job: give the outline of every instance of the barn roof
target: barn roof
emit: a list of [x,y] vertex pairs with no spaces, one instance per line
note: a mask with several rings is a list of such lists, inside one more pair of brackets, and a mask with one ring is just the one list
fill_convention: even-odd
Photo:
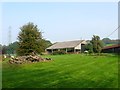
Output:
[[47,48],[48,49],[55,49],[68,48],[73,48],[77,46],[77,45],[81,43],[84,44],[85,42],[84,41],[86,40],[76,40],[74,41],[70,41],[58,42]]
[[120,44],[115,44],[117,45],[108,46],[104,47],[103,50],[106,49],[116,48],[120,47]]

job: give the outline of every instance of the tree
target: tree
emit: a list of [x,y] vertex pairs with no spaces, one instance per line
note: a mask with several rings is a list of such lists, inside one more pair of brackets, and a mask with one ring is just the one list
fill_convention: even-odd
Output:
[[104,44],[104,46],[109,45],[107,44],[111,44],[111,39],[107,38],[103,38],[102,40]]
[[2,48],[2,54],[7,54],[8,49],[6,45],[3,45]]
[[90,42],[92,43],[93,47],[93,52],[98,53],[100,53],[102,49],[103,46],[102,41],[101,41],[99,36],[97,36],[93,35],[92,40]]
[[45,49],[52,45],[52,44],[49,40],[45,40]]
[[119,40],[118,39],[114,40],[112,40],[109,38],[103,38],[102,41],[104,42],[104,46],[112,45],[117,44],[118,44]]
[[16,54],[16,51],[18,47],[18,42],[17,41],[12,43],[7,46],[8,50],[7,50],[9,54]]
[[33,52],[35,52],[39,54],[43,51],[44,47],[43,49],[44,44],[42,36],[42,34],[37,27],[37,25],[32,24],[34,23],[29,22],[28,24],[22,26],[20,29],[21,30],[18,36],[19,43],[18,41],[19,46],[17,50],[18,55],[28,55]]
[[85,49],[90,53],[93,53],[93,47],[92,43],[89,42],[89,43],[85,45]]

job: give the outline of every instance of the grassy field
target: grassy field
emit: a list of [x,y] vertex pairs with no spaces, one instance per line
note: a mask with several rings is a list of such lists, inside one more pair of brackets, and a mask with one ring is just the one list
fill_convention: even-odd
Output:
[[5,60],[3,63],[3,84],[2,82],[3,88],[117,88],[118,86],[118,60],[117,56],[112,55],[104,56],[88,56],[81,54],[77,54],[75,55],[59,55],[43,56],[45,57],[49,57],[53,59],[52,61],[46,62],[42,62],[29,64],[17,65],[9,65]]

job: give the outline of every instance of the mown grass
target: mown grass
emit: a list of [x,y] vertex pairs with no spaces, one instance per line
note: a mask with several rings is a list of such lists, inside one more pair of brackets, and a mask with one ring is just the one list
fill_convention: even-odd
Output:
[[6,62],[3,62],[3,82],[2,84],[3,88],[117,88],[118,86],[118,57],[113,55],[107,56],[93,56],[76,54],[74,55],[55,55],[45,56],[43,57],[48,57],[53,59],[52,61],[46,62],[33,63],[29,64],[17,65],[11,65]]

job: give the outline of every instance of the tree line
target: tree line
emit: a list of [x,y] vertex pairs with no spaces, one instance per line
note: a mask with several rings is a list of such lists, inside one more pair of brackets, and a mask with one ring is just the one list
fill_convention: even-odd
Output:
[[[50,41],[43,38],[42,33],[38,28],[36,24],[35,26],[32,22],[30,22],[26,24],[21,27],[20,26],[20,31],[18,37],[18,41],[12,43],[6,46],[7,45],[0,45],[1,50],[0,52],[3,54],[16,54],[21,56],[24,55],[28,55],[33,52],[40,54],[45,51],[46,48],[52,45],[52,43]],[[108,38],[104,38],[101,40],[99,36],[95,35],[94,34],[91,40],[88,40],[88,44],[86,46],[85,44],[85,49],[89,51],[91,53],[100,53],[102,49],[102,47],[109,45],[116,44],[118,44],[118,40],[112,40]]]

